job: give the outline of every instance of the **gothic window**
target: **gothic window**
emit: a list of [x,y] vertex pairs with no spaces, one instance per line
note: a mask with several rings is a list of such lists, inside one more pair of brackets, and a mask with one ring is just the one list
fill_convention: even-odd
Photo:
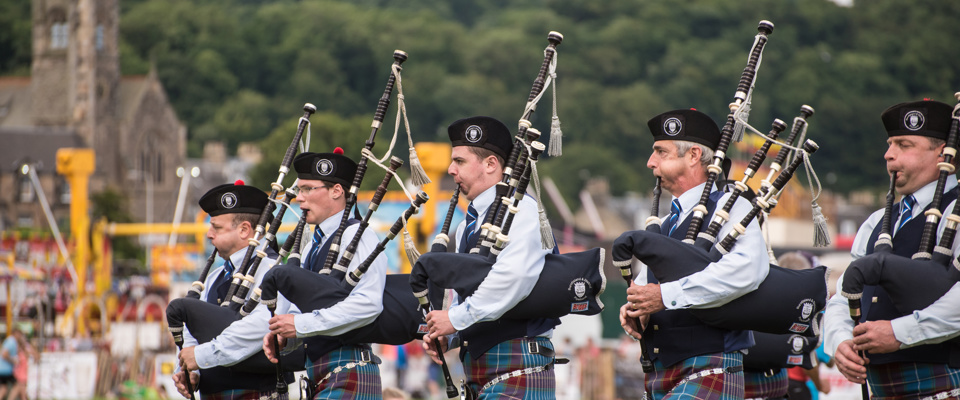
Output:
[[162,183],[164,180],[164,173],[163,175],[164,167],[164,162],[162,154],[158,153],[156,155],[156,159],[155,182],[158,183]]
[[96,50],[101,51],[104,47],[104,29],[103,25],[97,25],[96,29],[95,38],[95,42]]
[[67,22],[57,22],[52,25],[51,36],[51,49],[65,49],[68,47],[69,39],[69,30]]

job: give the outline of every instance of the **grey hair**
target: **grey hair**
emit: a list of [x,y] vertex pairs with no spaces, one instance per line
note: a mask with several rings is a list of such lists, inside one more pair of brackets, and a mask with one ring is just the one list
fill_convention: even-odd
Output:
[[677,140],[675,142],[677,149],[677,157],[683,157],[693,146],[697,146],[701,151],[700,164],[705,170],[711,163],[715,152],[705,145],[693,142]]

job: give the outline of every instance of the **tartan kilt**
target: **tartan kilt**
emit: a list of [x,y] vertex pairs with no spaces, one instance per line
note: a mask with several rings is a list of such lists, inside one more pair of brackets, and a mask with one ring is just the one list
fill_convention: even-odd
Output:
[[499,343],[475,360],[464,347],[462,358],[467,384],[478,396],[478,400],[497,399],[551,400],[556,398],[556,389],[555,374],[552,366],[547,370],[511,377],[483,390],[486,384],[501,375],[523,369],[551,365],[555,357],[530,353],[527,342],[535,342],[542,348],[555,349],[550,339],[546,337],[512,339]]
[[[658,359],[654,361],[655,372],[646,375],[646,381],[645,388],[649,399],[657,400],[664,399],[694,398],[704,400],[723,400],[744,399],[744,375],[742,371],[742,353],[738,352],[718,353],[695,356],[682,361],[668,368]],[[728,371],[733,371],[699,377],[694,379],[688,379],[691,375],[715,368],[721,368]]]
[[382,389],[378,361],[371,353],[371,357],[376,361],[369,362],[364,365],[342,370],[331,375],[317,386],[319,381],[339,367],[344,367],[351,363],[360,363],[364,351],[371,352],[369,348],[362,346],[345,345],[330,352],[315,360],[307,360],[306,370],[310,385],[315,387],[317,392],[312,399],[374,400],[382,398]]
[[[899,398],[920,398],[934,395],[952,390],[960,387],[960,369],[952,368],[944,364],[937,364],[904,362],[877,365],[867,365],[867,378],[872,400],[885,400]],[[955,395],[943,399],[958,399]]]
[[235,390],[224,391],[212,394],[201,394],[201,400],[252,400],[269,399],[274,392],[261,392],[254,390],[248,390],[239,389]]
[[787,368],[781,368],[774,374],[770,376],[765,375],[766,372],[748,371],[744,371],[744,394],[746,399],[783,397],[787,396],[788,386]]

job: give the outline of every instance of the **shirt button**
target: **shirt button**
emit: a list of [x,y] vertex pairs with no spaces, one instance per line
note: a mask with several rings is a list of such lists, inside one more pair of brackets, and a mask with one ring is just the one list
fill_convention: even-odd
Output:
[[672,306],[676,306],[677,302],[676,304],[676,301],[672,301],[671,304]]

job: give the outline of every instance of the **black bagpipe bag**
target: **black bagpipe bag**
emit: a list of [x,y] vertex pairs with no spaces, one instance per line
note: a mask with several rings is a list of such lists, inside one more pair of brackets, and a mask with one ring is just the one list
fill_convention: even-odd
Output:
[[[546,255],[544,265],[537,282],[529,295],[504,314],[503,318],[514,319],[557,318],[569,314],[594,315],[600,313],[604,307],[600,297],[605,289],[606,280],[602,270],[605,253],[603,248],[595,248],[581,252]],[[476,254],[431,252],[422,255],[411,270],[410,285],[414,292],[421,292],[427,288],[427,282],[436,287],[454,289],[461,298],[469,297],[478,288],[492,268],[495,259]],[[437,303],[431,295],[431,303],[435,309],[440,309],[442,304]],[[432,287],[430,293],[435,291]]]
[[[410,289],[408,274],[387,274],[383,299],[383,311],[371,324],[337,336],[344,344],[374,343],[400,345],[422,337],[425,332],[422,315],[418,309],[418,302]],[[261,285],[261,300],[276,300],[278,290],[288,300],[304,313],[333,306],[346,298],[354,288],[337,276],[321,274],[300,267],[296,264],[289,264],[274,268],[266,274]],[[442,291],[437,292],[442,297]]]
[[895,308],[904,315],[925,308],[943,296],[958,280],[960,274],[956,268],[931,260],[916,260],[890,253],[881,252],[868,255],[853,261],[845,271],[841,288],[842,294],[847,297],[862,294],[865,285],[879,286],[888,294]]
[[[688,309],[692,314],[707,325],[733,330],[749,330],[774,334],[802,334],[806,336],[815,336],[814,329],[810,329],[815,315],[825,307],[827,296],[827,267],[821,266],[804,270],[792,270],[770,265],[769,273],[757,289],[719,307],[706,309]],[[623,233],[614,243],[612,250],[614,263],[629,262],[634,256],[648,267],[659,282],[671,282],[703,270],[710,263],[720,259],[721,255],[714,246],[709,253],[700,248],[660,234],[639,230]]]
[[814,352],[818,345],[818,337],[810,337],[797,334],[771,334],[760,332],[753,332],[756,344],[743,356],[743,363],[745,370],[756,371],[762,371],[800,366],[806,369],[814,368]]
[[[219,335],[232,323],[241,319],[239,312],[194,298],[177,298],[170,302],[166,310],[166,316],[169,326],[186,326],[192,336],[201,344],[209,342]],[[228,368],[232,371],[260,373],[274,373],[277,367],[268,360],[262,350],[261,350],[248,358]],[[302,370],[305,358],[302,348],[281,357],[285,371],[293,371]]]

